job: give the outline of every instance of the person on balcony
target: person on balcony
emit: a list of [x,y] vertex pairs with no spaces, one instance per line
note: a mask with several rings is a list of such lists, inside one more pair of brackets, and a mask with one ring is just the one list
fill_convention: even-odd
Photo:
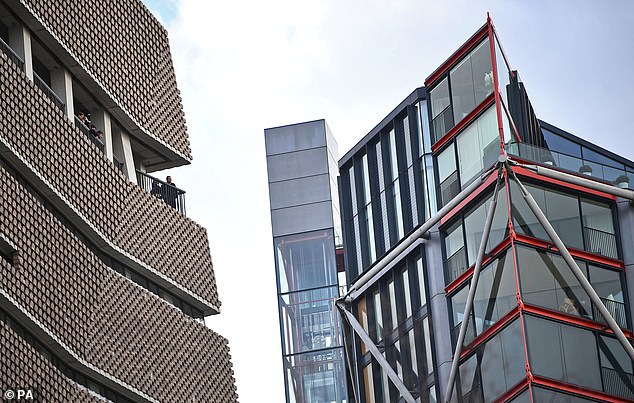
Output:
[[173,208],[176,209],[176,200],[178,195],[177,193],[177,189],[175,185],[172,181],[171,176],[166,176],[166,184],[162,188],[162,195],[165,202]]

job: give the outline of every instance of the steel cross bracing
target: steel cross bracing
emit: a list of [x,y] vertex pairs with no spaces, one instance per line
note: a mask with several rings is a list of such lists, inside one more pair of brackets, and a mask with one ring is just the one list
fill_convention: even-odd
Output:
[[502,164],[498,163],[499,168],[498,172],[498,176],[492,198],[492,202],[490,206],[486,217],[485,224],[477,256],[471,284],[469,290],[458,338],[450,372],[449,380],[445,395],[445,401],[449,402],[452,394],[458,367],[461,352],[472,308],[481,269],[489,237],[497,203],[499,184],[502,179]]
[[[404,253],[428,238],[430,229],[454,208],[476,190],[493,172],[498,171],[498,178],[491,205],[488,212],[463,317],[467,318],[472,308],[483,259],[497,202],[497,191],[500,181],[500,172],[504,167],[516,181],[524,199],[559,251],[569,267],[630,357],[634,362],[634,349],[589,282],[585,277],[538,205],[513,172],[512,167],[517,166],[537,173],[541,175],[627,199],[634,204],[634,191],[623,189],[607,184],[541,166],[516,163],[505,155],[501,155],[495,166],[481,175],[426,222],[401,242],[355,282],[344,296],[339,299],[336,304],[344,317],[363,342],[407,402],[415,402],[413,396],[366,332],[347,307],[367,289],[382,277]],[[459,337],[454,354],[444,401],[449,403],[453,391],[459,360],[466,331],[466,320],[462,321]],[[352,365],[349,360],[347,365]]]
[[[619,341],[633,362],[634,360],[634,349],[615,320],[604,305],[596,291],[585,276],[530,193],[526,189],[512,169],[512,166],[519,166],[549,177],[600,191],[634,201],[634,192],[555,170],[539,166],[519,164],[509,159],[505,161],[500,158],[500,163],[505,165],[507,171],[517,183],[523,198],[559,251],[570,269]],[[489,210],[483,233],[474,271],[466,303],[458,341],[456,345],[444,401],[449,403],[453,392],[459,359],[462,351],[462,344],[466,330],[466,325],[473,303],[478,282],[484,251],[487,243],[496,202],[497,191],[494,196],[494,201]]]

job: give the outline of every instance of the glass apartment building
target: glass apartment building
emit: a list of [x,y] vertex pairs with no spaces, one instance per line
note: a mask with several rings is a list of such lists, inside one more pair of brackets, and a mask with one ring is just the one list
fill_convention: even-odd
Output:
[[[634,163],[538,119],[518,74],[506,57],[491,19],[433,73],[339,161],[339,195],[348,292],[335,303],[341,314],[351,401],[366,402],[565,402],[634,401],[633,350],[623,342],[633,340],[630,289],[634,281],[625,270],[634,263],[633,238]],[[460,348],[456,349],[461,326],[464,336]],[[451,363],[458,351],[455,372]]]

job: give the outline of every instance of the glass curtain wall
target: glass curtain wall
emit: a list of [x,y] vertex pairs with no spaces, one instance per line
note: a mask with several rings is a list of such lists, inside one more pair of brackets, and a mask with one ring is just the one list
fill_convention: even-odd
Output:
[[291,402],[317,402],[322,403],[345,402],[346,391],[342,344],[339,325],[339,317],[333,302],[339,296],[334,245],[333,229],[324,230],[278,237],[274,239],[280,311],[280,320],[282,328],[282,343],[287,386]]

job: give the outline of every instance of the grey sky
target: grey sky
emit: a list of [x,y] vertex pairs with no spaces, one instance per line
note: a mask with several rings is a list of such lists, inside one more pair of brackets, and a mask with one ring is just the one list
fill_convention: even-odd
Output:
[[486,11],[490,11],[512,68],[519,70],[538,117],[626,157],[634,159],[632,133],[627,120],[634,109],[634,48],[634,1],[508,1],[498,2],[330,0],[306,2],[291,0],[217,2],[186,0],[145,0],[168,28],[177,77],[183,98],[194,157],[193,165],[170,171],[177,185],[187,191],[187,214],[208,229],[222,306],[222,315],[208,319],[206,323],[229,339],[241,402],[281,402],[284,398],[263,133],[264,128],[325,117],[338,141],[342,156],[416,87],[422,86],[425,78],[486,21]]

